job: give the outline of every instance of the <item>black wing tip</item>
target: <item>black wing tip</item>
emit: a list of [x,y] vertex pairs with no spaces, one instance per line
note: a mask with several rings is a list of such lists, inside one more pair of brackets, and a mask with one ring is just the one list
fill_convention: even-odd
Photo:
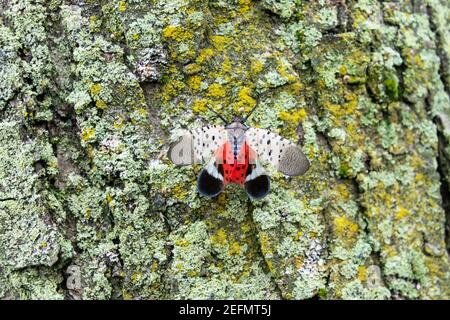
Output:
[[204,196],[210,197],[214,197],[220,194],[224,189],[224,185],[223,181],[214,177],[208,173],[206,169],[203,169],[200,173],[197,180],[197,189],[200,194]]
[[268,175],[258,175],[257,177],[246,182],[244,185],[245,190],[250,198],[253,200],[259,200],[263,198],[269,193],[270,189],[270,179]]

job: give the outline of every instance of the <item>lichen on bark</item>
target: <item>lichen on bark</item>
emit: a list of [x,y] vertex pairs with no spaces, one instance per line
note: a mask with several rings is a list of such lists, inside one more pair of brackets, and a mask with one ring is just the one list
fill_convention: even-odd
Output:
[[[236,298],[251,299],[446,299],[450,297],[449,231],[450,140],[449,63],[449,3],[437,0],[390,2],[372,1],[222,0],[86,1],[0,0],[0,297],[32,299],[176,299],[189,298],[212,299]],[[250,201],[242,189],[232,186],[214,200],[196,194],[195,180],[201,166],[176,168],[164,157],[175,131],[218,122],[206,104],[227,117],[248,112],[259,104],[248,125],[269,129],[300,144],[312,165],[304,177],[288,178],[274,173],[271,193],[261,201]]]

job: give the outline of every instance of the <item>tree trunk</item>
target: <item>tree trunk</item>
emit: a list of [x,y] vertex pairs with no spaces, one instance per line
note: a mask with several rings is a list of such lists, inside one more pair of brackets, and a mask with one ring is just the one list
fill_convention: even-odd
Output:
[[[450,142],[449,2],[442,0],[388,2],[332,0],[315,1],[287,0],[170,0],[160,1],[0,0],[0,298],[128,299],[231,298],[272,299],[450,299],[449,226]],[[179,129],[221,123],[205,105],[209,105],[229,120],[233,114],[244,115],[259,104],[247,125],[266,128],[300,144],[312,165],[305,176],[286,179],[281,173],[272,175],[270,195],[260,201],[251,201],[240,187],[229,186],[217,199],[205,199],[196,193],[196,176],[202,166],[174,167],[166,157],[168,144]]]

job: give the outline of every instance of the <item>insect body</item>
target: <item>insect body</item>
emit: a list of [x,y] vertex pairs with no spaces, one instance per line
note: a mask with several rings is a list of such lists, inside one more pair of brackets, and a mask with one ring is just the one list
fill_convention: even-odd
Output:
[[197,188],[200,194],[211,197],[216,196],[222,192],[227,184],[237,184],[243,187],[251,199],[262,199],[270,190],[270,178],[265,172],[261,163],[268,163],[284,174],[290,176],[296,176],[304,174],[309,169],[309,161],[298,146],[280,136],[263,129],[251,128],[244,125],[246,119],[234,118],[231,124],[225,126],[209,126],[196,129],[192,132],[186,131],[170,147],[168,154],[169,159],[176,165],[190,165],[196,163],[206,163],[205,167],[200,173],[197,180]]

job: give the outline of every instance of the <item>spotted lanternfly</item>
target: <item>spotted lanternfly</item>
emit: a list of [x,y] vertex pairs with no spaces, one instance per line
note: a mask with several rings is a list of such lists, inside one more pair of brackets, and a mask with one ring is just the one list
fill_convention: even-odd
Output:
[[196,129],[191,132],[185,130],[178,140],[171,144],[168,153],[169,159],[176,165],[190,165],[196,163],[207,163],[197,178],[197,188],[200,194],[210,197],[218,196],[224,189],[227,184],[241,184],[251,199],[260,199],[267,195],[270,190],[270,178],[265,172],[261,163],[270,163],[275,169],[288,176],[297,176],[302,175],[309,169],[309,161],[297,145],[278,135],[263,129],[246,127],[245,122],[253,112],[255,108],[243,119],[235,116],[230,124],[220,115],[213,110],[226,124],[225,126],[208,126]]

